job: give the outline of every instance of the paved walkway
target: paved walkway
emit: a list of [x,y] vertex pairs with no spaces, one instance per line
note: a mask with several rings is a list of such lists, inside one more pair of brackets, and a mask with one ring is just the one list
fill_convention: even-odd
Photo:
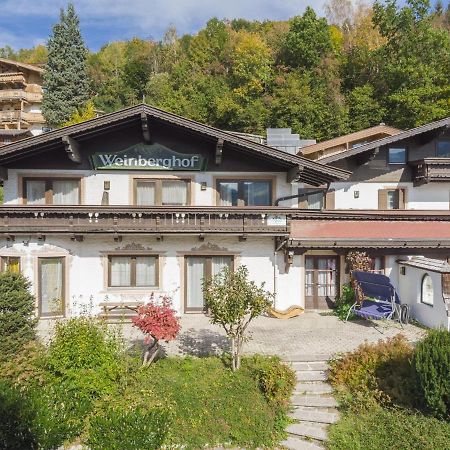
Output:
[[[362,320],[347,322],[340,321],[337,317],[313,312],[308,312],[298,317],[284,320],[265,317],[261,317],[254,320],[248,329],[252,339],[245,344],[244,349],[245,353],[257,353],[273,355],[278,355],[287,361],[303,360],[307,359],[308,355],[321,356],[325,360],[335,354],[352,350],[365,341],[374,342],[403,333],[407,339],[413,342],[419,340],[424,334],[424,330],[414,325],[401,326],[397,323],[391,322],[381,325],[375,326],[369,321]],[[182,328],[178,338],[174,341],[163,345],[167,355],[184,355],[188,354],[200,356],[222,352],[228,348],[228,341],[222,329],[218,326],[210,324],[208,316],[196,315],[182,315],[181,322]],[[140,345],[143,337],[139,330],[135,329],[129,324],[122,325],[125,337],[135,344]]]

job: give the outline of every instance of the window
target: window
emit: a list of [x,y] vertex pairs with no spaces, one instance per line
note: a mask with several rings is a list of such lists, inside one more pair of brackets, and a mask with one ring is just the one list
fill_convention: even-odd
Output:
[[223,206],[270,206],[272,203],[272,184],[270,180],[217,180],[218,205]]
[[203,285],[203,280],[211,277],[217,274],[226,267],[233,269],[233,256],[224,255],[222,256],[189,256],[185,258],[186,263],[185,304],[185,311],[204,311]]
[[185,206],[190,204],[190,180],[166,179],[135,179],[135,204],[142,206],[157,206],[164,205]]
[[108,285],[110,287],[158,287],[158,256],[142,255],[131,256],[127,255],[119,256],[109,256]]
[[376,257],[371,257],[371,268],[370,270],[372,273],[385,274],[385,258],[381,256],[374,256]]
[[406,149],[404,148],[389,148],[388,151],[388,163],[391,164],[406,164]]
[[450,157],[450,139],[445,139],[447,140],[442,139],[437,141],[436,153],[437,157],[443,157],[445,158]]
[[43,205],[47,204],[64,205],[76,205],[80,204],[80,179],[38,179],[29,178],[24,180],[24,203],[32,205]]
[[380,189],[378,192],[378,210],[390,210],[405,209],[405,189]]
[[432,279],[430,275],[429,274],[425,274],[422,279],[421,294],[421,302],[428,305],[433,305],[434,296]]
[[39,284],[38,295],[39,316],[43,317],[60,316],[64,315],[65,307],[65,297],[64,292],[65,288],[64,265],[64,257],[44,257],[38,259]]
[[1,259],[1,269],[3,272],[8,271],[15,273],[20,273],[20,257],[6,256],[2,256]]

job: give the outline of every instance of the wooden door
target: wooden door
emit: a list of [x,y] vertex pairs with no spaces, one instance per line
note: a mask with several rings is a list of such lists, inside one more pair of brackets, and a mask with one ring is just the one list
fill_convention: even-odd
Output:
[[339,291],[338,276],[339,278],[338,261],[338,256],[331,256],[311,255],[305,257],[305,306],[309,309],[327,309],[331,307]]

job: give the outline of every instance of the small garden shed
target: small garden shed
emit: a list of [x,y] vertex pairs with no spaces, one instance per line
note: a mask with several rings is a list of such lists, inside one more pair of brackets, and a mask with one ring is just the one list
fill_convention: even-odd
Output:
[[450,265],[447,261],[417,256],[410,259],[398,261],[400,273],[399,274],[399,293],[402,303],[410,304],[411,312],[411,316],[424,325],[433,328],[443,328],[450,331]]

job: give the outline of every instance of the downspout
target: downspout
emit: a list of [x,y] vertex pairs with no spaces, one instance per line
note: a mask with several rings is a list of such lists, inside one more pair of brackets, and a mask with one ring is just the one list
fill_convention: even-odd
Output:
[[274,244],[273,265],[273,297],[274,295],[273,304],[273,308],[276,309],[277,287],[278,276],[277,271],[277,257],[278,253],[284,245],[288,242],[288,238],[284,239],[277,248],[276,243],[276,237],[274,237]]

